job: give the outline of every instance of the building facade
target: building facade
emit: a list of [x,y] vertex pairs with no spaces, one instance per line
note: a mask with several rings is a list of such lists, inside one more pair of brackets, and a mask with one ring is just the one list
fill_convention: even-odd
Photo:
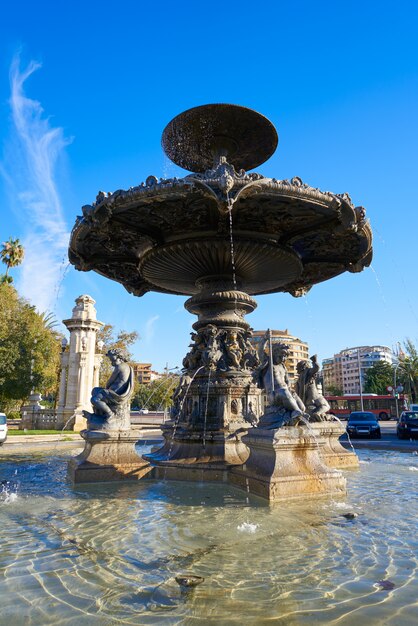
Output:
[[[271,337],[272,343],[276,343],[281,342],[289,345],[289,356],[286,362],[289,378],[292,383],[297,379],[297,371],[296,367],[299,360],[305,360],[309,358],[309,348],[307,343],[296,337],[290,334],[288,330],[271,330]],[[253,331],[253,335],[250,339],[253,346],[257,349],[260,359],[263,360],[263,351],[265,350],[266,334],[269,331],[263,330]]]
[[156,380],[162,377],[163,375],[151,369],[152,365],[151,363],[133,363],[132,365],[134,372],[134,374],[139,383],[142,384],[147,385]]
[[148,384],[152,381],[151,372],[152,363],[133,363],[132,365],[134,372],[135,377],[140,384]]
[[367,370],[377,362],[382,361],[391,364],[397,359],[391,349],[385,346],[374,346],[359,346],[345,349],[336,354],[331,358],[324,359],[322,362],[322,372],[324,393],[330,395],[330,390],[340,390],[343,395],[360,394],[360,385],[363,392]]

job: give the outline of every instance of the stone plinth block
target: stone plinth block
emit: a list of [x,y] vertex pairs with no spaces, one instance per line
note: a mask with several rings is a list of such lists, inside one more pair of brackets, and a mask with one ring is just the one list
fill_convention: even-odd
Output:
[[323,440],[316,437],[305,427],[285,427],[274,430],[255,428],[249,430],[248,435],[242,438],[250,450],[249,458],[243,466],[230,469],[229,479],[230,483],[251,493],[267,499],[272,502],[299,498],[332,495],[344,495],[346,491],[346,481],[340,472],[327,466],[322,457],[325,444]]
[[123,480],[138,480],[147,475],[152,469],[150,464],[136,453],[135,446],[139,436],[131,431],[119,431],[109,432],[84,430],[80,433],[85,441],[85,447],[81,454],[69,461],[68,472],[73,483],[107,482]]
[[215,464],[225,466],[240,465],[248,459],[248,448],[242,441],[242,437],[247,431],[222,434],[218,432],[213,433],[209,432],[203,438],[201,433],[185,432],[178,429],[175,437],[170,436],[169,432],[163,432],[165,439],[162,447],[144,456],[156,464],[178,464],[185,465],[198,464],[206,466]]
[[241,439],[242,433],[234,433],[224,437],[218,433],[208,433],[204,442],[200,433],[178,433],[174,440],[166,435],[166,439],[162,447],[143,457],[150,461],[154,467],[153,478],[165,478],[177,480],[186,480],[225,481],[227,477],[227,470],[234,465],[242,465],[248,457],[248,449]]
[[216,464],[206,465],[208,464],[195,464],[187,465],[183,463],[179,464],[172,463],[161,466],[153,466],[152,477],[158,480],[170,480],[196,482],[228,482],[228,468],[223,464],[216,465]]
[[310,427],[317,438],[324,442],[324,446],[321,454],[324,461],[327,466],[333,468],[338,469],[359,468],[359,460],[356,454],[352,451],[345,449],[338,439],[346,432],[343,424],[336,421],[330,422],[330,421],[325,422],[311,423]]

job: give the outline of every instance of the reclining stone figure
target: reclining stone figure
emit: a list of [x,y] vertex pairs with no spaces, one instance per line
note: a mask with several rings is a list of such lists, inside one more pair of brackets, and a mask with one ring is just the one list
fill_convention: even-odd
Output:
[[130,430],[130,401],[133,391],[134,374],[132,369],[127,362],[127,358],[121,350],[117,349],[112,349],[107,352],[106,356],[109,358],[114,369],[105,387],[95,387],[92,391],[91,403],[94,409],[94,414],[83,410],[83,414],[87,421],[87,428],[90,430]]

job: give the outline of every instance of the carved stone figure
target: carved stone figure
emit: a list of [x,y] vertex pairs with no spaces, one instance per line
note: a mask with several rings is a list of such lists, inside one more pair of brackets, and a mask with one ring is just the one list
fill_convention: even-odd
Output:
[[183,367],[187,370],[192,370],[197,369],[200,365],[202,355],[202,351],[204,347],[203,341],[199,333],[191,333],[191,338],[194,343],[188,344],[191,349],[186,355],[183,360]]
[[203,364],[210,369],[216,369],[223,356],[223,353],[220,347],[218,335],[218,330],[216,326],[212,324],[208,324],[201,332],[202,333],[205,346],[202,353],[202,364]]
[[274,343],[272,347],[272,355],[266,359],[260,370],[260,384],[262,388],[266,390],[267,398],[267,404],[265,414],[261,419],[259,425],[264,428],[277,428],[286,424],[296,425],[299,421],[299,418],[304,416],[305,411],[305,407],[302,401],[297,394],[291,391],[287,370],[285,365],[285,361],[289,350],[289,346],[283,343]]
[[252,332],[249,330],[244,332],[242,336],[243,350],[243,367],[246,369],[255,370],[260,364],[260,360],[257,351],[251,343],[250,338],[252,336]]
[[212,324],[208,324],[207,326],[199,330],[198,333],[192,333],[191,336],[194,343],[189,344],[191,349],[183,360],[183,366],[185,370],[192,371],[197,369],[202,366],[211,369],[225,369],[224,362],[224,355],[221,348],[220,335],[216,326]]
[[225,342],[225,347],[228,365],[235,369],[241,369],[241,362],[243,355],[243,351],[238,340],[238,333],[235,331],[228,331]]
[[94,409],[94,414],[83,410],[83,414],[87,421],[87,426],[89,430],[130,430],[130,401],[133,391],[134,372],[127,362],[126,357],[120,349],[112,349],[107,352],[106,356],[109,358],[114,369],[105,387],[95,387],[92,391],[91,403]]
[[248,405],[248,411],[245,413],[244,411],[244,417],[245,421],[249,422],[253,427],[257,425],[257,416],[254,411],[253,405],[254,404],[250,401]]
[[311,421],[327,421],[327,412],[331,409],[327,401],[319,391],[316,382],[316,377],[319,370],[319,366],[317,360],[317,355],[313,355],[309,360],[302,360],[298,362],[297,369],[299,376],[296,385],[296,392],[306,406],[306,410],[309,415]]
[[172,398],[173,402],[173,406],[171,411],[172,417],[177,417],[180,413],[188,390],[192,381],[192,377],[185,373],[180,377],[179,383],[174,392]]

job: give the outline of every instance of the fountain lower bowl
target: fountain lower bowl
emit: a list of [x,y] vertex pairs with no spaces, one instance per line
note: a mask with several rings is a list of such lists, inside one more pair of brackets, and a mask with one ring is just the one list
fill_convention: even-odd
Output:
[[198,282],[205,276],[229,276],[232,284],[231,266],[234,266],[236,282],[245,293],[254,295],[269,291],[279,291],[300,277],[303,267],[298,254],[291,250],[261,241],[245,239],[234,237],[234,259],[232,259],[230,239],[209,238],[191,241],[175,242],[161,246],[146,253],[138,269],[148,283],[168,291],[192,295],[198,292]]

